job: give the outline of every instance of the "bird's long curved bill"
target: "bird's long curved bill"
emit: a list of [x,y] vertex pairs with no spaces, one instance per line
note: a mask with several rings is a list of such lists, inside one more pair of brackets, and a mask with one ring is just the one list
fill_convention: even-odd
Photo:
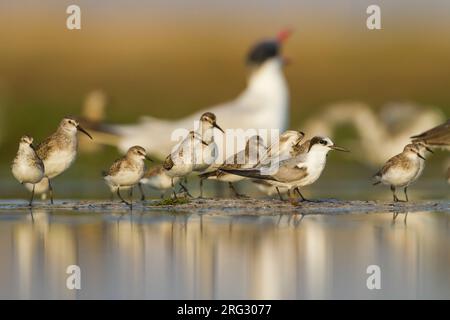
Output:
[[79,125],[77,126],[77,130],[78,130],[82,132],[88,136],[91,140],[93,139],[91,135],[83,128]]
[[219,130],[223,133],[225,133],[223,129],[216,123],[213,123],[213,127],[217,128]]
[[338,151],[346,152],[350,152],[351,151],[345,148],[333,145],[334,146],[330,146],[331,149]]
[[427,147],[425,147],[426,150],[431,153],[435,153],[434,152],[431,148]]

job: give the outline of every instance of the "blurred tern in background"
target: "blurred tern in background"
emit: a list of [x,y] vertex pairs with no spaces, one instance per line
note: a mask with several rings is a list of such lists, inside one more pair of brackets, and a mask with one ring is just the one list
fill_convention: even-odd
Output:
[[[201,115],[207,111],[214,113],[218,118],[223,128],[232,129],[277,129],[284,131],[288,124],[289,118],[289,93],[287,83],[283,71],[285,60],[281,55],[282,46],[291,33],[291,30],[282,30],[275,38],[260,42],[253,46],[247,56],[246,62],[250,69],[247,88],[234,100],[217,105],[208,107],[179,120],[170,120],[160,119],[148,116],[142,117],[139,123],[126,125],[114,124],[103,124],[96,129],[91,128],[97,142],[114,145],[118,147],[123,154],[131,145],[140,145],[146,148],[147,152],[161,158],[170,153],[173,145],[171,135],[174,130],[181,128],[191,128],[193,124]],[[223,145],[224,137],[216,132],[215,139],[219,146]],[[218,154],[221,164],[225,159],[223,150],[219,147]],[[105,137],[105,132],[110,133],[109,138]],[[148,139],[148,137],[158,137],[158,139]],[[100,132],[98,140],[96,134]]]

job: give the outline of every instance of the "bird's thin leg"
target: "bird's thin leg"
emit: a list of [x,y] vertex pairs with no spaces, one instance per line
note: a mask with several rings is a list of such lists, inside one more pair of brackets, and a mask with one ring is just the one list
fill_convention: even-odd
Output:
[[200,194],[200,198],[203,198],[203,180],[201,177],[199,182]]
[[407,191],[408,187],[407,185],[404,189],[405,199],[406,197],[406,202],[408,202],[409,201]]
[[302,201],[311,202],[313,201],[311,200],[310,200],[304,197],[300,191],[298,187],[297,186],[294,190],[296,193],[297,191],[297,194],[301,197]]
[[141,201],[145,201],[145,194],[141,183],[139,181],[138,185],[141,195]]
[[33,184],[32,192],[31,193],[31,197],[29,202],[29,206],[31,207],[33,202],[35,190],[35,184]]
[[174,199],[178,199],[176,193],[174,183],[174,179],[172,176],[171,180],[171,184],[174,197]]
[[275,187],[279,197],[281,201],[285,201],[284,200],[282,196],[278,187]]
[[391,187],[390,187],[393,194],[393,200],[394,202],[398,202],[399,200],[396,195],[396,189],[392,184]]
[[110,195],[110,202],[113,202],[114,200],[114,192],[111,192]]
[[51,181],[48,177],[49,189],[51,204],[53,204],[54,203],[53,198],[53,188],[51,182]]
[[187,186],[184,186],[181,182],[180,180],[179,184],[182,189],[189,197],[193,198],[192,195],[191,195],[186,187]]
[[132,207],[133,195],[133,187],[131,187],[130,192],[130,208],[132,211]]
[[232,191],[235,197],[238,198],[247,198],[247,196],[239,193],[238,192],[232,182],[229,182],[229,187]]
[[131,204],[129,203],[123,199],[120,193],[120,187],[117,187],[117,194],[121,201],[126,204],[129,205]]

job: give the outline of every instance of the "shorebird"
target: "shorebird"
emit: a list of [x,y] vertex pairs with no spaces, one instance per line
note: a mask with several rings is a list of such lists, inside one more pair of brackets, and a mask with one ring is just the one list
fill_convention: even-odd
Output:
[[374,176],[376,181],[374,185],[382,183],[389,186],[393,194],[394,203],[400,201],[396,195],[396,188],[400,187],[404,188],[405,199],[408,201],[407,189],[410,184],[417,179],[421,172],[421,168],[423,169],[421,162],[425,160],[425,158],[420,152],[423,146],[415,143],[405,145],[403,152],[389,159],[386,163]]
[[[165,169],[168,176],[171,177],[171,185],[174,189],[175,178],[183,178],[192,173],[195,163],[195,157],[196,149],[200,147],[199,144],[208,145],[205,141],[202,140],[199,134],[194,131],[190,131],[189,133],[172,153],[167,156],[163,164],[163,168]],[[191,197],[186,187],[179,180],[179,184],[184,191]],[[174,197],[176,198],[176,193],[173,188]]]
[[290,157],[268,167],[264,165],[255,168],[238,170],[234,169],[222,169],[226,172],[244,176],[249,178],[263,180],[275,187],[286,188],[297,192],[303,201],[307,200],[301,193],[299,188],[313,183],[319,178],[325,167],[327,155],[330,150],[334,150],[348,152],[347,149],[334,145],[330,138],[324,137],[316,136],[300,145],[294,145],[290,153]]
[[251,168],[258,163],[261,158],[266,152],[266,148],[262,137],[256,135],[248,138],[244,149],[238,152],[229,158],[220,166],[216,169],[199,175],[201,182],[205,179],[216,179],[219,181],[228,182],[229,188],[237,198],[246,196],[238,193],[233,183],[246,179],[241,176],[228,173],[220,169],[240,169]]
[[82,132],[92,139],[89,133],[83,129],[75,119],[70,117],[64,117],[61,121],[56,131],[39,144],[36,149],[37,155],[43,161],[45,169],[45,175],[48,179],[49,185],[49,190],[51,202],[53,205],[53,190],[51,180],[66,170],[72,165],[76,158],[78,141],[77,136],[78,131]]
[[146,168],[144,160],[151,160],[146,154],[146,150],[139,146],[132,146],[123,157],[115,161],[110,168],[104,178],[107,184],[117,189],[116,190],[117,195],[122,202],[132,207],[132,199],[128,202],[124,200],[120,193],[120,188],[130,188],[130,195],[132,196],[132,188],[137,185],[144,175]]
[[172,188],[172,178],[174,184],[178,183],[179,177],[173,177],[169,176],[167,172],[162,165],[158,165],[147,170],[144,175],[140,182],[143,185],[149,186],[151,188],[157,190],[161,192],[161,197],[163,197],[165,191]]
[[[207,143],[207,147],[200,143],[196,149],[195,147],[194,164],[193,171],[198,172],[203,172],[212,165],[218,156],[217,145],[214,140],[214,127],[224,133],[223,129],[217,124],[216,117],[213,113],[209,112],[205,112],[200,118],[200,127],[198,131],[199,136],[203,141]],[[203,194],[203,179],[200,179],[200,198]]]
[[34,195],[34,188],[35,184],[39,182],[44,176],[45,171],[44,164],[37,154],[33,145],[33,138],[25,135],[20,138],[19,148],[15,158],[14,159],[11,166],[12,172],[14,176],[21,184],[28,183],[33,185],[31,192],[31,198],[28,204],[31,206],[33,201]]
[[[202,114],[209,111],[215,114],[224,128],[259,129],[278,129],[284,131],[287,127],[289,120],[289,92],[283,70],[286,61],[281,54],[282,46],[291,34],[291,30],[282,30],[276,37],[259,42],[251,48],[246,58],[247,64],[250,70],[247,87],[237,98],[231,101],[206,108],[181,119],[175,120],[160,119],[148,116],[142,118],[138,123],[126,125],[122,124],[104,124],[92,131],[97,142],[110,144],[118,147],[120,151],[125,152],[130,145],[142,145],[150,154],[163,159],[171,150],[173,144],[170,138],[172,132],[179,128],[190,128],[194,122],[199,119]],[[223,145],[222,141],[224,137],[216,133],[215,139],[219,146]],[[219,147],[219,158],[221,162],[225,160],[225,152]],[[150,144],[148,136],[159,137]],[[96,134],[102,132],[97,140]],[[109,140],[104,134],[109,133]]]

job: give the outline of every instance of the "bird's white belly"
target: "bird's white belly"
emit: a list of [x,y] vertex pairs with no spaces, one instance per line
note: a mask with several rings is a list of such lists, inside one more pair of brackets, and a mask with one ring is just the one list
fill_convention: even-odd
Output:
[[12,171],[14,176],[19,182],[24,183],[37,183],[41,180],[43,176],[43,172],[36,167],[28,165],[26,162],[21,162],[19,163],[13,167]]
[[44,162],[45,171],[45,175],[51,179],[57,176],[66,170],[72,165],[76,158],[76,150],[64,150],[52,153]]
[[195,158],[195,164],[193,168],[194,171],[203,171],[207,169],[210,165],[214,163],[217,157],[217,153],[215,149],[216,149],[217,145],[213,142],[214,143],[211,143],[207,146],[202,146],[196,149]]
[[167,175],[171,177],[182,177],[187,175],[191,173],[193,169],[193,163],[189,164],[177,163],[179,164],[175,164],[171,169],[167,171]]
[[[160,190],[164,190],[168,189],[172,187],[172,178],[166,174],[158,174],[158,175],[151,177],[142,179],[141,182],[142,183],[152,188]],[[179,180],[178,176],[173,178],[173,183],[175,184]]]
[[[48,179],[44,177],[38,183],[34,184],[34,190],[35,194],[40,194],[47,193],[49,190],[49,186]],[[33,189],[33,183],[26,183],[25,186],[29,191],[32,191]]]
[[124,170],[119,172],[113,176],[109,176],[109,181],[110,181],[112,185],[121,187],[124,186],[132,186],[138,183],[142,178],[144,174],[144,170]]
[[393,185],[397,187],[403,187],[409,185],[413,180],[417,173],[419,169],[418,165],[417,167],[413,167],[407,170],[399,168],[393,168],[389,170],[385,173],[381,179],[381,182],[387,185]]

